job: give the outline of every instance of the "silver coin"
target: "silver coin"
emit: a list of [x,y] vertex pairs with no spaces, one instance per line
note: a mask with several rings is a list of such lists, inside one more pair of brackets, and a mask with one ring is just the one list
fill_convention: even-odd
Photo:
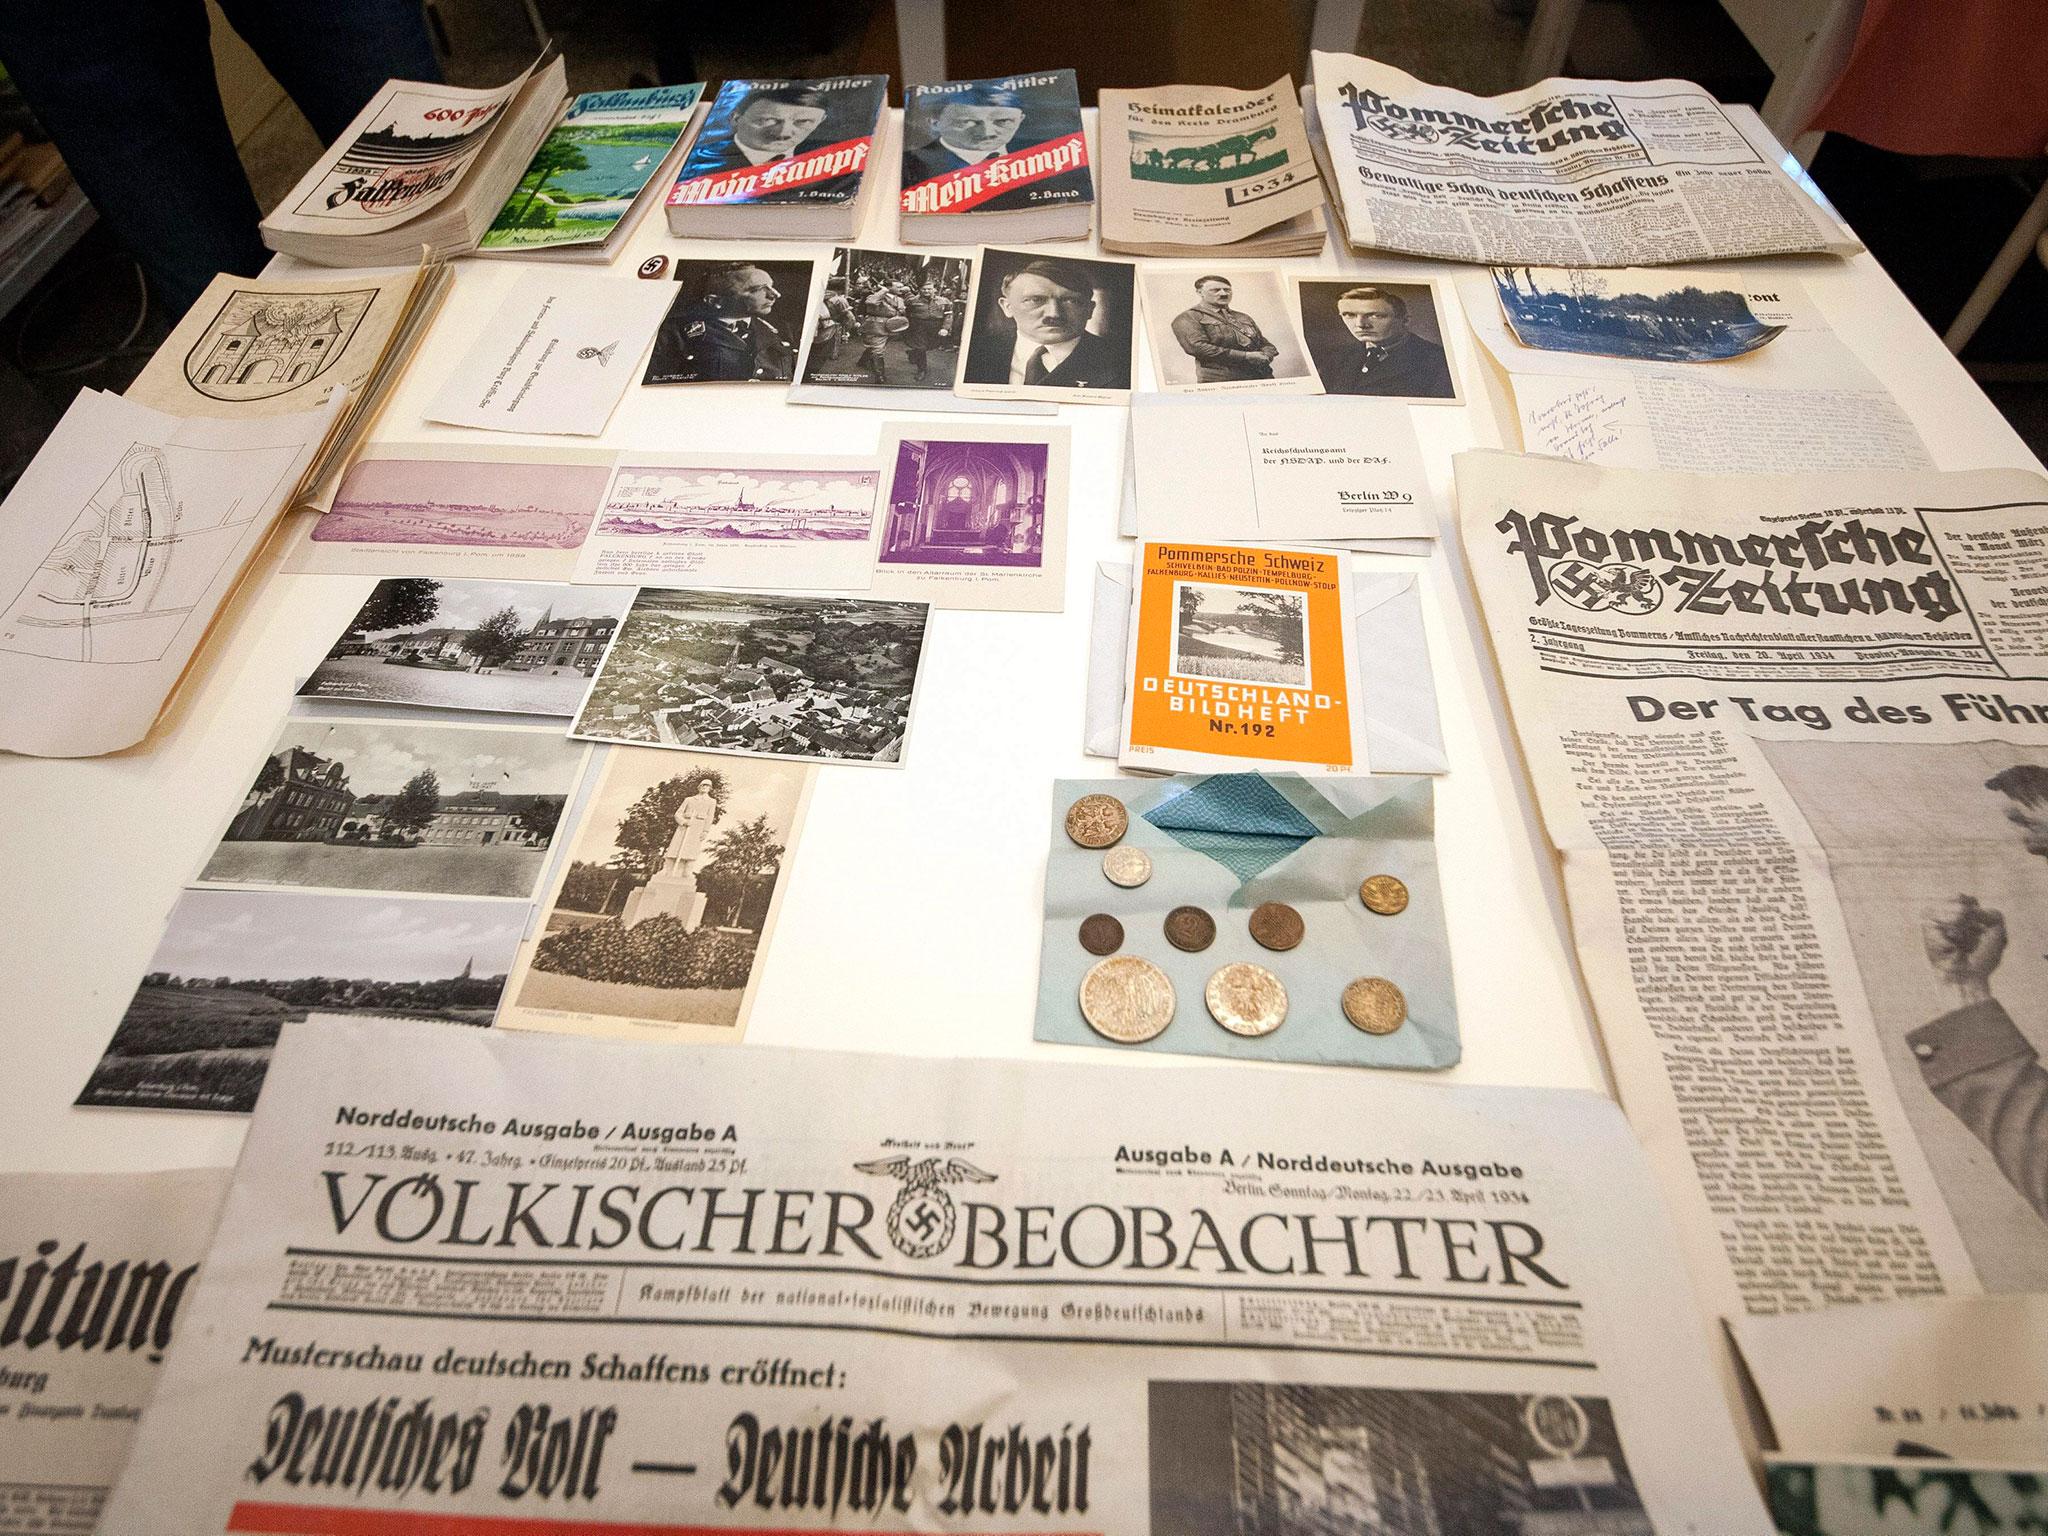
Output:
[[1228,1031],[1241,1036],[1254,1037],[1267,1035],[1278,1029],[1287,1016],[1288,1002],[1284,986],[1273,972],[1247,961],[1224,965],[1211,975],[1205,987],[1205,1002],[1214,1020]]
[[1127,845],[1120,845],[1105,852],[1102,859],[1103,874],[1112,883],[1120,887],[1131,888],[1142,886],[1151,878],[1153,867],[1150,857],[1142,849]]
[[1164,1032],[1176,1009],[1173,985],[1166,974],[1150,962],[1132,955],[1116,955],[1100,961],[1085,974],[1079,990],[1080,1007],[1087,1024],[1104,1038],[1120,1043],[1143,1043]]

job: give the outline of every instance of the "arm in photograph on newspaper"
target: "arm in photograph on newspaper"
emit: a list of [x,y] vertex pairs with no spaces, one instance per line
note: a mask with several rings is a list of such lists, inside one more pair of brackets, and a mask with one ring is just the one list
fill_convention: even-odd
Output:
[[2016,471],[1729,477],[1627,471],[1468,453],[1457,470],[1462,532],[1550,839],[1560,849],[1577,942],[1624,1101],[1660,1166],[1706,1300],[1724,1315],[1799,1312],[1838,1303],[2041,1289],[2048,1281],[2048,1084],[2036,1060],[2048,1008],[2040,960],[2006,961],[2009,944],[2034,957],[2048,948],[2042,862],[2048,837],[2048,481]]
[[610,1043],[314,1019],[282,1039],[212,1257],[104,1531],[327,1529],[429,1519],[488,1536],[561,1520],[569,1527],[1020,1530],[1365,1529],[1390,1499],[1434,1529],[1490,1529],[1556,1510],[1555,1530],[1598,1510],[1605,1530],[1743,1536],[1769,1528],[1716,1395],[1702,1327],[1671,1305],[1686,1289],[1644,1162],[1615,1106],[1594,1094],[1373,1084],[1363,1121],[1356,1084],[1180,1072]]

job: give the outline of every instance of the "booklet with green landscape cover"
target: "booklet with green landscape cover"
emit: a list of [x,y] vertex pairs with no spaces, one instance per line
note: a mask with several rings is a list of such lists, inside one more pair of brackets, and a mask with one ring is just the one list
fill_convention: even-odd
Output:
[[588,93],[573,97],[563,118],[541,144],[513,192],[478,245],[482,255],[538,251],[597,260],[607,259],[630,228],[648,186],[663,185],[695,118],[704,87],[696,84]]

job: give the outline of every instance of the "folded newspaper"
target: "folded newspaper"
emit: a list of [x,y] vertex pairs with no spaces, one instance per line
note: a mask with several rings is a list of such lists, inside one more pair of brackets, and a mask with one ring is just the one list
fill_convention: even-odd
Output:
[[1693,84],[1674,80],[1635,82],[1553,79],[1490,99],[1427,84],[1397,69],[1351,55],[1315,52],[1303,100],[1339,221],[1351,245],[1471,262],[1608,267],[1646,266],[1780,254],[1860,251],[1862,247],[1786,174],[1766,133]]
[[1310,1075],[636,1045],[336,1019],[284,1031],[211,1254],[101,1530],[107,1536],[197,1532],[805,1532],[1574,1531],[1747,1536],[1770,1529],[1737,1445],[1641,1153],[1615,1105],[1593,1093],[1409,1085]]

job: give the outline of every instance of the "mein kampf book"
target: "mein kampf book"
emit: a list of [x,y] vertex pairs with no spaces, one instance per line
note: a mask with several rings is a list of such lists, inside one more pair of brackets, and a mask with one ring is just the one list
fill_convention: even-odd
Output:
[[695,84],[586,93],[573,97],[561,122],[547,135],[479,245],[478,254],[495,255],[536,252],[571,260],[608,261],[637,224],[643,208],[673,177],[701,103],[703,85]]
[[677,236],[849,239],[858,231],[871,178],[868,173],[888,84],[884,74],[807,80],[745,79],[724,82],[666,200],[669,228]]
[[483,90],[392,79],[376,94],[339,139],[260,224],[261,239],[274,250],[322,265],[360,267],[416,262],[423,248],[435,258],[470,252],[496,216],[567,101],[564,63],[558,56],[496,89]]
[[1091,227],[1094,190],[1074,70],[1066,69],[993,79],[911,86],[906,91],[900,203],[901,239],[918,244],[1026,243],[1062,239],[1085,239]]

